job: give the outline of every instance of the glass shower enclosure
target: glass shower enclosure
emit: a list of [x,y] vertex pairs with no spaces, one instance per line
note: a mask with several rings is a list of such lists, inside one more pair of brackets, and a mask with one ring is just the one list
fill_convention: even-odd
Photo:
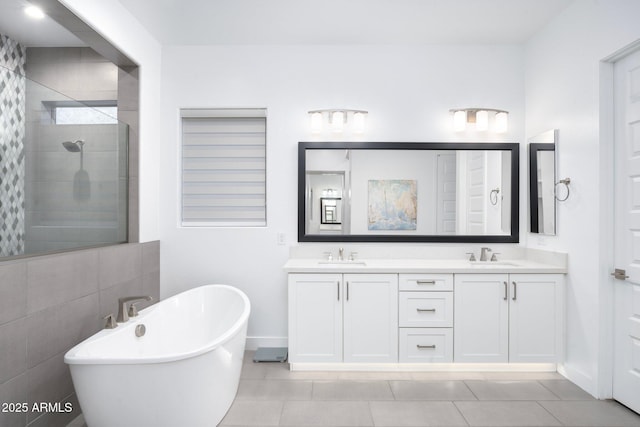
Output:
[[101,245],[126,242],[128,218],[128,126],[117,120],[117,100],[107,100],[80,102],[44,86],[7,67],[0,66],[0,257],[11,257],[38,254]]

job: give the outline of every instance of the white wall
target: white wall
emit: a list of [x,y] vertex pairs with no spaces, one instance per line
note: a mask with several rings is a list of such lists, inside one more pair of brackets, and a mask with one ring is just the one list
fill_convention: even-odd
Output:
[[529,246],[569,252],[569,271],[567,283],[567,350],[565,367],[570,378],[588,391],[601,397],[609,397],[611,392],[610,326],[610,281],[607,273],[612,268],[609,234],[603,227],[609,227],[607,198],[611,169],[607,154],[610,149],[610,138],[602,138],[606,120],[600,114],[601,103],[608,102],[601,96],[601,80],[607,69],[600,61],[640,37],[640,27],[637,19],[640,15],[640,3],[636,0],[577,0],[526,44],[526,135],[530,137],[552,128],[559,128],[559,147],[556,152],[559,158],[558,178],[571,177],[571,196],[568,201],[558,204],[558,237],[540,237],[529,235]]
[[[297,245],[297,141],[310,140],[308,110],[335,107],[369,110],[367,141],[452,141],[495,140],[522,141],[524,134],[524,77],[522,48],[518,46],[429,46],[172,46],[163,48],[162,83],[162,110],[158,122],[160,133],[160,236],[162,243],[162,297],[202,284],[217,282],[233,284],[246,291],[253,303],[248,335],[254,337],[276,337],[276,342],[282,343],[287,331],[286,277],[281,268],[288,258],[289,245]],[[179,107],[266,107],[268,111],[267,158],[268,224],[267,228],[189,229],[179,228]],[[484,106],[510,110],[510,132],[506,135],[456,135],[451,130],[450,107]],[[287,245],[277,246],[277,235],[280,231],[286,234]],[[389,249],[390,245],[381,245],[379,250]],[[263,340],[249,343],[265,345]],[[319,245],[317,256],[323,251]]]
[[131,159],[139,162],[139,193],[140,243],[159,239],[158,216],[158,199],[159,195],[158,182],[159,171],[158,167],[160,131],[158,124],[160,114],[161,46],[135,18],[116,0],[58,0],[140,66],[140,140],[139,159]]

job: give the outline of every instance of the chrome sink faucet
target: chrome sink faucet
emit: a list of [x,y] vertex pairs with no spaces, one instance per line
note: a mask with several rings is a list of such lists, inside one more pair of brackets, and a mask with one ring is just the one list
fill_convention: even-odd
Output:
[[116,320],[119,323],[123,323],[129,321],[129,316],[127,312],[127,302],[139,301],[144,300],[149,301],[153,300],[151,296],[133,296],[131,297],[123,297],[118,299],[118,312]]
[[338,251],[338,261],[343,261],[344,259],[344,248],[339,248]]
[[488,261],[487,255],[488,257],[488,252],[491,252],[491,248],[485,247],[483,247],[481,248],[480,261]]

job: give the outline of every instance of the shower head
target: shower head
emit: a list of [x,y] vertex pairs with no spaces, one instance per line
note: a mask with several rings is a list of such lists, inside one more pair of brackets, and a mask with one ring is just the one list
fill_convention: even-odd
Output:
[[67,151],[72,152],[81,152],[83,148],[84,142],[84,140],[77,140],[73,142],[71,141],[66,141],[62,142],[62,144]]

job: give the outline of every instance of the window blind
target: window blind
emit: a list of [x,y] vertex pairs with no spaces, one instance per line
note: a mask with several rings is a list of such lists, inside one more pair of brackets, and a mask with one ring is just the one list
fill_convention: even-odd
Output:
[[236,110],[182,110],[182,226],[266,226],[266,110]]

